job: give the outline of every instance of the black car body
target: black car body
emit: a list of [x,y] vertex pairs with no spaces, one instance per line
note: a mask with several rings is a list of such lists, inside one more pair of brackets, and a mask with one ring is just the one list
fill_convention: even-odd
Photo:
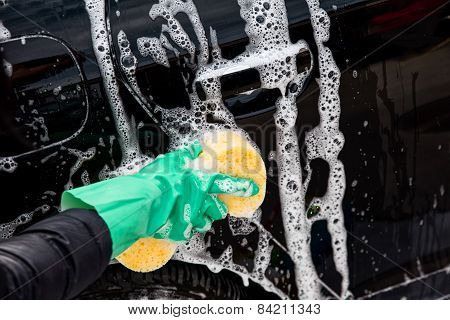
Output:
[[[350,290],[355,298],[398,299],[447,298],[450,294],[450,110],[450,82],[449,3],[445,0],[328,0],[319,2],[331,18],[330,39],[327,43],[341,71],[340,97],[342,110],[340,124],[346,143],[339,157],[345,166],[347,186],[343,203],[347,241]],[[5,238],[34,222],[57,213],[60,194],[64,189],[98,181],[107,168],[114,170],[121,162],[122,155],[115,123],[93,48],[90,24],[84,1],[52,0],[8,0],[0,9],[0,19],[12,35],[0,41],[2,58],[13,66],[11,81],[13,95],[7,107],[2,106],[1,153],[1,197],[3,208],[0,218],[0,234]],[[168,138],[161,120],[152,108],[158,104],[170,109],[190,105],[189,90],[198,90],[199,97],[205,94],[192,80],[192,71],[186,50],[168,51],[168,64],[158,63],[138,49],[138,39],[161,36],[162,19],[150,20],[149,13],[156,1],[131,0],[121,1],[106,0],[105,11],[113,65],[126,111],[138,129],[139,146],[144,154],[155,156],[166,151]],[[269,172],[266,200],[262,207],[261,223],[274,237],[271,261],[265,273],[287,297],[296,298],[293,263],[283,249],[286,245],[280,211],[280,204],[276,182],[277,166],[270,155],[276,148],[274,123],[275,101],[281,95],[278,90],[264,88],[251,66],[220,76],[223,103],[259,146]],[[274,298],[253,282],[246,288],[238,276],[226,270],[216,275],[205,267],[172,260],[163,269],[147,274],[135,274],[113,263],[103,277],[79,297],[84,298],[126,297],[219,298]],[[194,0],[204,29],[214,28],[223,57],[231,60],[243,53],[249,41],[237,1],[225,0]],[[340,292],[341,275],[337,271],[333,259],[331,238],[325,223],[319,221],[313,224],[310,243],[312,258],[323,287],[323,297],[333,297]],[[253,232],[246,236],[234,235],[228,221],[216,223],[221,236],[209,234],[211,256],[218,258],[231,245],[234,254],[233,261],[251,270],[259,239]],[[311,49],[311,55],[302,52],[296,59],[299,70],[317,65],[317,54],[307,4],[299,0],[285,0],[292,42],[304,39]],[[299,112],[296,126],[301,147],[306,133],[318,124],[318,69],[313,68],[297,100]],[[328,169],[324,160],[311,162],[312,176],[306,195],[307,202],[325,193]],[[124,61],[119,35],[122,30],[126,35],[128,44],[137,60],[136,85],[130,81],[123,66],[134,61]],[[186,15],[179,13],[178,19],[193,40],[196,35]]]

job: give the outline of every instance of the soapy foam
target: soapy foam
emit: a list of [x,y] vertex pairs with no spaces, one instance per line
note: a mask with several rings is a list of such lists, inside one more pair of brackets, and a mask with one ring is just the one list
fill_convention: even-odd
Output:
[[[0,20],[0,42],[3,41],[7,40],[11,38],[11,34],[9,30],[4,26],[2,20]],[[13,73],[13,68],[12,64],[5,59],[1,62],[3,66],[5,74],[9,77],[11,77]]]
[[267,89],[273,89],[278,88],[284,96],[288,84],[294,79],[296,72],[296,55],[304,51],[309,51],[308,45],[303,41],[299,41],[294,44],[290,41],[288,30],[287,17],[284,1],[259,1],[237,0],[241,8],[241,15],[246,23],[245,31],[249,37],[250,42],[245,53],[238,56],[231,60],[218,59],[210,65],[204,66],[199,69],[197,76],[197,81],[204,81],[211,78],[217,78],[232,72],[237,72],[243,69],[254,68],[259,72],[261,83],[261,87]]
[[68,153],[77,157],[77,159],[75,163],[70,169],[69,179],[64,188],[67,190],[72,189],[74,186],[72,180],[72,176],[77,172],[84,162],[90,160],[95,156],[96,152],[96,147],[91,147],[93,148],[90,148],[85,152],[75,149],[67,149]]
[[[131,86],[130,92],[135,96],[140,103],[144,110],[147,114],[155,123],[160,123],[155,117],[153,113],[154,111],[152,106],[148,103],[146,98],[141,91],[137,81],[136,74],[136,69],[138,64],[138,60],[132,52],[130,48],[130,43],[124,31],[122,29],[118,34],[117,38],[120,50],[120,55],[119,60],[120,66],[125,75],[127,79],[127,85]],[[138,169],[150,161],[150,158],[143,156],[143,162],[138,167]],[[133,117],[132,120],[132,127],[134,127]],[[152,97],[148,98],[153,101]],[[132,139],[137,139],[135,138],[129,138]],[[139,45],[139,39],[138,42]]]
[[117,39],[120,51],[120,55],[119,59],[121,68],[124,72],[129,82],[134,89],[140,91],[135,76],[137,66],[138,62],[137,59],[131,51],[130,47],[130,43],[126,35],[123,30],[119,31]]
[[40,213],[44,214],[50,210],[50,206],[45,204],[39,207],[28,213],[21,214],[20,216],[11,222],[2,224],[0,224],[0,240],[3,240],[11,238],[18,226],[26,224],[30,222],[35,214]]
[[150,56],[156,63],[163,65],[167,67],[170,67],[168,59],[166,52],[163,47],[160,39],[156,38],[141,37],[137,39],[137,44],[140,54],[144,57]]
[[4,171],[8,173],[12,173],[17,169],[18,165],[16,161],[11,157],[3,157],[5,158],[0,158],[0,171]]
[[[9,30],[5,27],[1,19],[0,21],[0,42],[3,41],[7,40],[11,38],[11,34]],[[13,68],[11,63],[4,59],[3,59],[2,63],[5,73],[8,77],[11,77],[13,72]]]
[[306,134],[307,157],[310,164],[313,159],[321,158],[329,164],[330,171],[327,192],[323,197],[313,199],[309,208],[314,206],[320,208],[320,213],[312,219],[310,223],[319,220],[325,220],[332,240],[333,253],[336,270],[342,275],[341,288],[341,297],[346,298],[352,295],[348,290],[349,284],[349,278],[347,256],[347,233],[345,227],[342,206],[346,185],[344,164],[337,158],[344,145],[345,139],[339,128],[340,115],[341,111],[339,92],[340,82],[340,71],[334,59],[331,50],[323,44],[329,40],[330,19],[325,10],[320,8],[318,0],[306,0],[310,11],[314,35],[319,55],[318,59],[320,76],[319,86],[320,90],[318,109],[321,123]]
[[89,174],[86,170],[82,172],[81,176],[81,180],[84,186],[89,185],[91,184],[89,176]]
[[206,265],[212,272],[217,273],[223,270],[229,270],[241,276],[245,284],[248,285],[248,280],[250,279],[259,284],[267,291],[274,293],[284,299],[288,299],[288,295],[278,288],[275,284],[265,277],[265,273],[270,262],[270,257],[273,247],[268,243],[271,239],[271,235],[267,233],[260,233],[259,238],[257,251],[255,253],[255,267],[250,272],[244,267],[233,262],[233,251],[231,245],[226,249],[219,258],[215,259],[211,257],[207,250],[208,246],[201,234],[197,234],[186,244],[179,247],[173,258],[177,260],[184,261],[190,263]]
[[179,58],[180,54],[179,50],[172,46],[172,45],[169,41],[167,37],[162,33],[161,34],[159,39],[162,46],[166,49],[174,53],[177,58],[178,56]]
[[0,41],[4,41],[11,38],[11,32],[4,25],[2,20],[0,20]]
[[193,62],[195,54],[195,47],[181,25],[175,17],[179,13],[185,13],[188,17],[192,25],[197,38],[199,42],[199,49],[200,53],[198,57],[198,63],[202,65],[207,63],[209,55],[208,48],[208,41],[196,7],[192,0],[160,0],[158,4],[154,4],[149,12],[150,18],[154,20],[157,17],[162,17],[166,20],[168,24],[163,26],[163,32],[168,32],[174,42],[181,48],[185,49],[190,53]]
[[134,173],[150,161],[150,159],[141,153],[137,139],[136,128],[132,120],[126,115],[121,97],[119,93],[119,89],[115,74],[114,67],[111,56],[107,25],[105,15],[105,4],[104,0],[84,0],[86,9],[89,16],[91,27],[91,33],[93,48],[103,81],[104,86],[117,128],[118,138],[122,153],[122,159],[121,166],[114,172],[109,173],[106,177]]

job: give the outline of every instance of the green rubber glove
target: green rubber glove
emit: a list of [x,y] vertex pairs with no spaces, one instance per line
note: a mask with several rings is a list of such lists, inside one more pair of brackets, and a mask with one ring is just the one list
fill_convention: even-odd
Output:
[[205,232],[210,228],[213,221],[224,218],[228,212],[224,203],[218,199],[216,194],[226,193],[241,196],[252,196],[257,194],[259,190],[257,185],[251,180],[231,177],[226,175],[215,173],[209,173],[189,168],[187,164],[199,156],[202,150],[201,145],[196,141],[193,145],[160,156],[138,173],[133,175],[119,177],[64,192],[62,196],[61,205],[62,210],[73,208],[88,209],[95,209],[107,224],[111,234],[113,245],[113,258],[117,256],[124,251],[140,238],[151,237],[176,241],[186,241],[196,232]]

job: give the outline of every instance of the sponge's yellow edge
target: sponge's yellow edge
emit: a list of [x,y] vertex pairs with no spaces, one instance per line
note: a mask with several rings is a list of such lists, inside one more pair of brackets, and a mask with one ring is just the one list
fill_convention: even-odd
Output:
[[203,151],[199,157],[194,162],[193,166],[198,169],[202,170],[218,172],[237,177],[253,179],[259,187],[259,193],[254,196],[246,198],[228,195],[219,195],[219,198],[226,204],[230,215],[238,217],[250,217],[261,205],[264,200],[266,189],[266,182],[267,178],[265,164],[259,152],[251,145],[243,134],[230,130],[221,130],[211,132],[205,135],[201,141],[203,147]]
[[177,248],[176,243],[170,241],[151,238],[145,238],[137,241],[129,248],[116,258],[124,266],[136,272],[150,272],[158,269],[165,265],[170,260]]

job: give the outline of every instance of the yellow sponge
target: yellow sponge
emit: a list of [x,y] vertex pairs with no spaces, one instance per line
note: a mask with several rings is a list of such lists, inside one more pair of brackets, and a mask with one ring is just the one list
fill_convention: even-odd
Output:
[[260,191],[257,195],[247,198],[240,197],[229,195],[219,195],[219,198],[227,205],[230,215],[238,217],[250,217],[260,206],[264,200],[266,188],[266,170],[265,165],[258,151],[251,145],[243,134],[230,130],[219,130],[205,134],[201,141],[203,147],[203,151],[193,164],[194,168],[206,171],[218,172],[237,177],[253,179],[259,187]]
[[138,272],[150,272],[158,269],[165,265],[171,258],[175,252],[177,247],[176,243],[170,241],[151,238],[145,238],[137,241],[129,248],[116,258],[120,263],[129,269]]

